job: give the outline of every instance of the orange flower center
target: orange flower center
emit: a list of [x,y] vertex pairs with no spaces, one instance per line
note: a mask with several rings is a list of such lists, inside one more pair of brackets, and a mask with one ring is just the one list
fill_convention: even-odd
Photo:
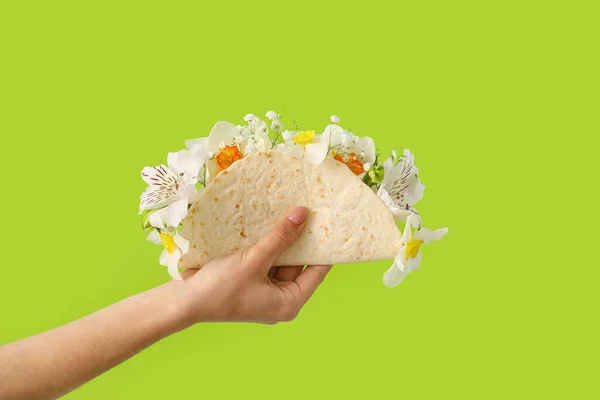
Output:
[[334,155],[334,159],[348,166],[348,167],[354,174],[358,176],[366,172],[363,164],[360,160],[356,159],[356,153],[349,153],[346,161],[339,155]]
[[217,164],[219,165],[222,170],[225,170],[235,162],[243,158],[243,156],[240,152],[238,146],[225,146],[216,157]]

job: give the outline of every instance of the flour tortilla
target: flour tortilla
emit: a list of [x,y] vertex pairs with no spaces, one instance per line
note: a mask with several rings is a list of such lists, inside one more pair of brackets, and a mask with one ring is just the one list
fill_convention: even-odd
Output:
[[296,242],[280,256],[275,265],[283,266],[319,264],[323,265],[393,259],[401,248],[401,234],[390,211],[372,190],[368,187],[343,164],[329,157],[317,166],[312,165],[302,157],[287,155],[275,150],[249,156],[235,163],[218,175],[199,195],[198,199],[190,208],[182,229],[182,236],[190,241],[189,251],[180,261],[180,268],[197,268],[218,257],[247,249],[268,233],[280,218],[296,206],[306,206],[309,210],[307,223],[303,232]]

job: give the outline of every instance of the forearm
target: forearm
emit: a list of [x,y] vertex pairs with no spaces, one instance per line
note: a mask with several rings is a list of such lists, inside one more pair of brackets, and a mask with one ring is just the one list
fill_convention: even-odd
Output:
[[49,399],[58,397],[122,362],[157,341],[188,326],[188,322],[183,300],[186,283],[173,281],[143,293],[136,295],[86,317],[50,331],[0,347],[0,399]]

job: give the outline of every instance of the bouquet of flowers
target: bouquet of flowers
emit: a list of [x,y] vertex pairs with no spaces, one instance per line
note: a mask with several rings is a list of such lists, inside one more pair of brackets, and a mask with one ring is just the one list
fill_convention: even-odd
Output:
[[[198,268],[213,259],[237,251],[242,251],[256,243],[283,213],[295,206],[306,206],[312,212],[302,235],[278,261],[278,265],[331,264],[388,259],[394,259],[394,263],[384,275],[384,283],[390,287],[398,285],[406,275],[421,266],[421,245],[441,239],[449,229],[431,230],[423,227],[422,219],[414,206],[423,196],[425,186],[420,181],[412,153],[405,148],[400,156],[395,151],[382,162],[371,137],[359,137],[341,127],[339,118],[333,115],[321,134],[311,130],[285,130],[279,114],[269,110],[264,121],[252,114],[245,115],[242,126],[218,121],[208,136],[185,141],[186,149],[168,154],[167,164],[142,169],[142,179],[149,185],[142,194],[139,208],[143,228],[149,231],[148,240],[165,247],[159,259],[174,279],[181,279],[179,268]],[[405,225],[400,232],[396,221]]]

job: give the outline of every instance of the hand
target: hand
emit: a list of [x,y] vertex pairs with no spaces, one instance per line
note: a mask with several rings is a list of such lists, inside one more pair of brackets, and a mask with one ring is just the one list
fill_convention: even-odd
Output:
[[332,266],[314,265],[305,267],[299,266],[273,268],[274,262],[299,236],[305,226],[308,212],[303,206],[294,209],[284,218],[280,220],[269,234],[250,249],[209,262],[200,269],[187,269],[183,274],[184,280],[177,283],[182,285],[181,293],[185,301],[187,314],[191,319],[190,323],[223,321],[254,322],[270,324],[293,320],[324,279]]

